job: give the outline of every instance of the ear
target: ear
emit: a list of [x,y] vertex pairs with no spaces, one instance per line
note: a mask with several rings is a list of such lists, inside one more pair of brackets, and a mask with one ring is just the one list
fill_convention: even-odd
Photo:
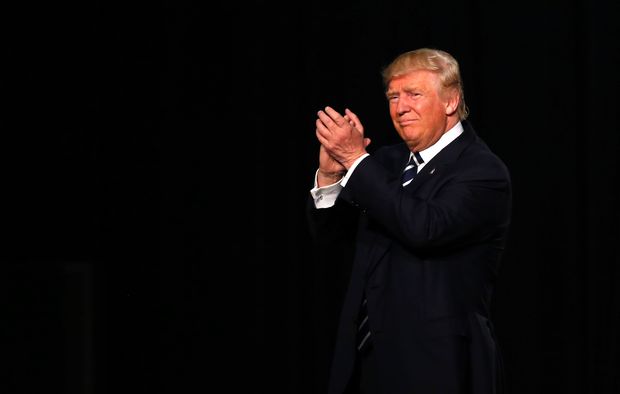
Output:
[[460,100],[460,97],[456,91],[454,91],[449,94],[445,103],[445,112],[447,116],[451,116],[452,115],[457,111]]

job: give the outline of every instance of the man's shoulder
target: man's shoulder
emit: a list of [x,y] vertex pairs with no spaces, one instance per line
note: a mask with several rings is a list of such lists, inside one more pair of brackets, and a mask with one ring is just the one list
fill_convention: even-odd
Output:
[[481,136],[475,131],[473,127],[469,121],[463,121],[464,128],[464,132],[469,134],[471,142],[463,152],[464,156],[474,156],[478,157],[483,160],[487,160],[497,162],[498,164],[505,165],[502,159],[498,156]]
[[490,177],[497,178],[496,177],[510,179],[509,169],[505,163],[487,144],[484,140],[477,136],[475,140],[464,149],[458,159],[458,163],[457,167],[461,169],[463,173],[474,173],[480,175],[485,174]]

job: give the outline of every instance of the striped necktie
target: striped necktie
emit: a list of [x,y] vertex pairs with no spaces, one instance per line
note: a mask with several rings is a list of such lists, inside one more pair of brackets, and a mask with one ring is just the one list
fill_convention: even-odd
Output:
[[418,152],[414,152],[406,166],[403,172],[402,177],[402,186],[406,186],[410,184],[416,175],[418,170],[418,166],[424,162],[422,158]]
[[357,343],[357,347],[358,351],[363,352],[370,348],[370,339],[371,333],[369,327],[367,307],[367,300],[368,299],[364,298],[360,310],[358,322]]

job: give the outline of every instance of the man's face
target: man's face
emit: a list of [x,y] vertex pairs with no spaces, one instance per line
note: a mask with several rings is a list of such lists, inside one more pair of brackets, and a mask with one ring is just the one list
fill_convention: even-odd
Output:
[[386,93],[389,103],[390,115],[396,130],[412,151],[420,151],[434,144],[441,136],[447,130],[455,124],[454,117],[454,98],[451,103],[447,97],[440,96],[441,88],[439,78],[435,73],[425,70],[416,70],[404,75],[393,78],[390,82]]

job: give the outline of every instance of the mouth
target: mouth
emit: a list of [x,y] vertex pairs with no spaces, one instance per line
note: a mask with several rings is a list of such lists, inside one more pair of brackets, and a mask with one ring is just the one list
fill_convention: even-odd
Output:
[[402,127],[408,126],[416,122],[418,120],[412,119],[410,120],[403,120],[399,121],[399,125]]

